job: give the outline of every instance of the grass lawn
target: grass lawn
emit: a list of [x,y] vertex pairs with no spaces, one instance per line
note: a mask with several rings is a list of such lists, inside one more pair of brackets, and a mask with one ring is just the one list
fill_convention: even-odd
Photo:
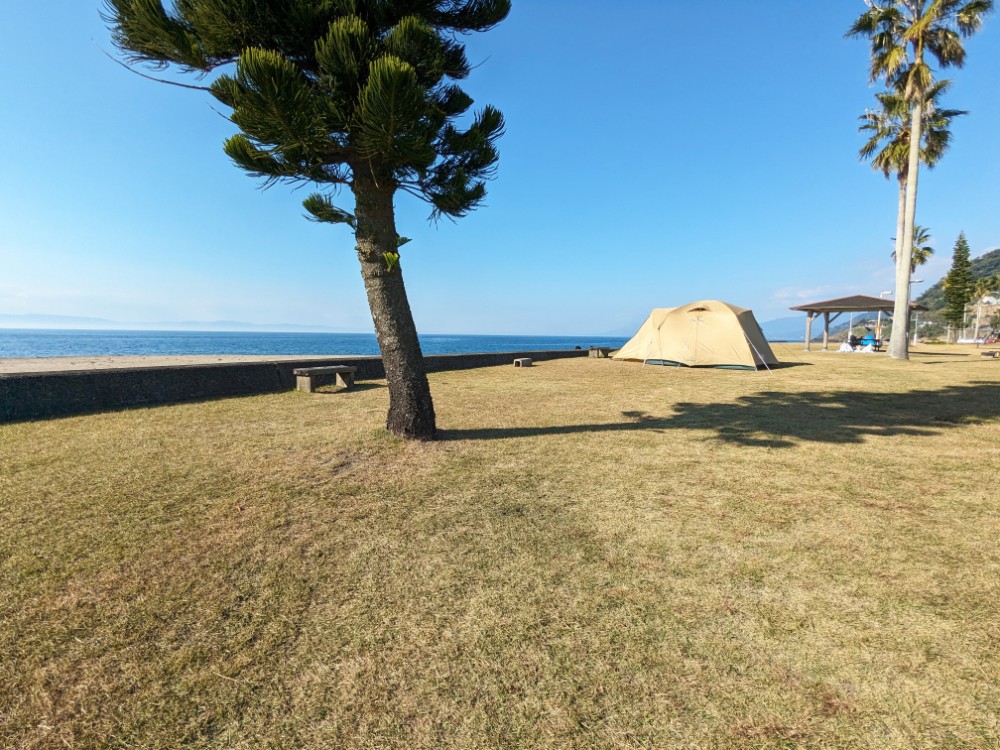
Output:
[[442,441],[409,444],[383,433],[387,396],[383,383],[365,383],[350,393],[287,393],[0,426],[0,748],[997,748],[1000,738],[1000,361],[977,361],[938,347],[901,364],[878,355],[807,354],[789,345],[776,350],[792,366],[771,373],[673,369],[587,358],[431,375]]

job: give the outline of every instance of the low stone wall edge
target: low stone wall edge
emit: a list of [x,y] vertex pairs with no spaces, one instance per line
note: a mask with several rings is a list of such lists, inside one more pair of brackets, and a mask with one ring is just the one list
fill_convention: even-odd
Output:
[[[290,360],[182,365],[0,374],[0,423],[59,417],[129,408],[279,392],[295,388],[293,369],[335,363],[357,366],[359,381],[385,378],[381,356],[339,356]],[[586,356],[587,350],[567,350],[431,355],[424,357],[428,373],[512,364],[513,358],[530,357],[537,361]]]

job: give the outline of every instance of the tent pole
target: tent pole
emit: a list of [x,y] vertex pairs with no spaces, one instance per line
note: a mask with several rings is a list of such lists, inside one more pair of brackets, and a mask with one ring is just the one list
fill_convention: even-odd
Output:
[[749,337],[744,330],[744,336],[751,349],[752,349],[756,356],[756,357],[770,374],[774,374],[768,365],[766,361],[754,345]]

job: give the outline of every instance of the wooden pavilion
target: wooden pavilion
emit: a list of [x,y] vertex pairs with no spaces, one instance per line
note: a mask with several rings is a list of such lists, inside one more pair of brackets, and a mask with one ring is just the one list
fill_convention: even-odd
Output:
[[[805,350],[809,352],[812,335],[812,323],[815,317],[822,314],[824,322],[823,343],[823,350],[828,350],[830,323],[836,320],[842,313],[863,312],[875,312],[880,311],[891,319],[894,307],[894,300],[858,294],[851,296],[791,307],[790,310],[807,312],[805,343]],[[928,310],[925,306],[913,302],[909,304],[910,312]],[[908,329],[907,325],[904,330]]]

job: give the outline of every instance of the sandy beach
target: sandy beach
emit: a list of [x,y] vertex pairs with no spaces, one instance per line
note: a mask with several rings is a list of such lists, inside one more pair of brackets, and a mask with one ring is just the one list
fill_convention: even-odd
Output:
[[131,356],[83,356],[16,358],[0,358],[0,374],[54,372],[82,370],[151,367],[162,367],[184,365],[197,365],[248,362],[269,362],[295,360],[337,360],[343,357],[307,355],[173,355],[167,356],[143,355]]

